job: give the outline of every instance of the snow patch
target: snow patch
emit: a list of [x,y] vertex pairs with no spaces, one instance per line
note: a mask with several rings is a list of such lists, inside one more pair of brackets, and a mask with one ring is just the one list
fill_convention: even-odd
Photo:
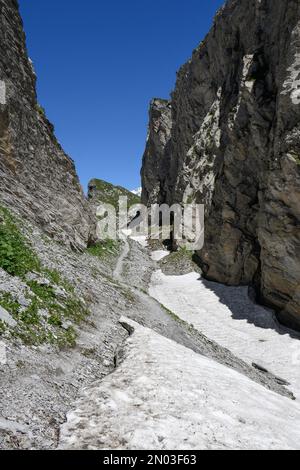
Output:
[[192,273],[182,276],[167,276],[158,270],[153,276],[149,294],[188,323],[193,324],[195,328],[251,365],[255,362],[276,375],[281,377],[291,383],[291,391],[300,399],[300,341],[295,332],[295,337],[291,337],[288,331],[278,325],[273,312],[261,306],[255,304],[249,299],[247,287],[228,287],[201,279],[197,273]]
[[244,376],[188,349],[126,318],[119,320],[131,325],[135,333],[128,339],[125,359],[118,369],[103,380],[86,389],[76,404],[75,408],[67,417],[67,423],[62,426],[60,436],[60,449],[117,449],[121,450],[152,449],[196,450],[209,449],[300,449],[300,409],[297,403],[268,390]]
[[146,236],[130,236],[130,238],[134,241],[135,241],[140,244],[144,248],[148,246],[148,241]]
[[151,256],[152,260],[157,262],[163,259],[169,255],[170,253],[168,251],[164,250],[159,250],[152,252]]
[[140,197],[141,197],[142,193],[142,187],[140,187],[136,189],[131,191],[131,193]]

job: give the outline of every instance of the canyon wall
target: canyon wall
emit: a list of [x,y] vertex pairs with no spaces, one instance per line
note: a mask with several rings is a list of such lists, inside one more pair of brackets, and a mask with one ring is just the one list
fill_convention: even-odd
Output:
[[0,169],[0,202],[15,210],[22,216],[37,224],[56,240],[80,249],[85,247],[93,233],[93,219],[78,179],[73,161],[66,155],[55,137],[53,126],[47,119],[43,110],[38,104],[36,94],[36,78],[32,63],[27,54],[22,22],[16,0],[0,0]]
[[166,105],[172,120],[166,119],[165,106],[158,100],[151,104],[149,135],[143,163],[143,202],[187,203],[195,201],[206,205],[205,247],[198,253],[204,275],[209,279],[230,285],[254,285],[258,300],[276,309],[280,322],[300,330],[300,65],[300,5],[298,0],[229,0],[218,12],[211,30],[205,39],[194,51],[190,60],[179,71],[171,102]]
[[158,99],[153,99],[150,105],[149,118],[149,127],[145,152],[143,157],[142,174],[142,203],[147,204],[160,203],[164,201],[165,197],[165,190],[164,190],[169,163],[170,152],[169,152],[172,124],[171,102],[166,100]]

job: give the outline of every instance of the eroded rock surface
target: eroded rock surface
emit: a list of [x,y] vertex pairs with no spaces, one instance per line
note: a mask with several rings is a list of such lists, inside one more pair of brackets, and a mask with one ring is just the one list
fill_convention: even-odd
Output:
[[[300,112],[300,6],[297,0],[247,0],[243,1],[229,0],[217,14],[212,29],[205,39],[195,50],[190,60],[179,72],[171,106],[172,110],[171,135],[164,148],[161,139],[157,145],[157,136],[151,132],[146,146],[155,150],[145,153],[143,173],[144,188],[143,195],[145,202],[187,203],[195,201],[206,205],[206,239],[204,248],[199,254],[202,268],[207,278],[229,285],[254,284],[260,300],[276,309],[282,323],[300,329]],[[157,177],[152,170],[151,161],[159,169]],[[158,129],[163,117],[155,123]]]
[[143,186],[142,193],[142,201],[145,205],[164,201],[164,188],[166,173],[169,163],[171,130],[172,126],[171,104],[168,100],[155,99],[151,102],[149,116],[149,125],[147,143],[143,159],[142,176],[142,182]]
[[0,42],[1,46],[0,61],[0,201],[13,208],[31,221],[39,225],[44,231],[55,239],[78,248],[84,248],[93,232],[93,221],[76,173],[73,161],[66,155],[55,137],[53,126],[47,119],[43,110],[37,102],[36,91],[36,76],[32,64],[27,54],[22,22],[20,17],[17,0],[0,0]]

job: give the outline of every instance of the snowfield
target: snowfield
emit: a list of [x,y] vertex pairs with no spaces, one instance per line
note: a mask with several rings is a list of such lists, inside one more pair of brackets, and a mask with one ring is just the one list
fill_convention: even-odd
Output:
[[300,449],[300,409],[298,403],[269,391],[246,377],[228,368],[202,356],[124,317],[121,322],[132,326],[135,330],[127,343],[125,360],[114,373],[84,391],[73,411],[69,413],[67,423],[61,428],[60,449],[159,449],[178,450],[213,449]]
[[163,259],[169,255],[170,253],[168,251],[164,250],[158,250],[153,252],[152,251],[151,257],[153,261],[157,261],[157,262]]
[[159,270],[153,274],[151,286],[149,290],[150,295],[176,314],[182,319],[191,324],[208,337],[229,350],[249,364],[256,363],[278,376],[288,381],[291,385],[290,389],[300,401],[300,336],[280,326],[277,322],[273,312],[261,306],[255,304],[249,299],[247,287],[230,287],[207,281],[200,278],[199,274],[193,273],[181,276],[166,276]]
[[[227,287],[204,280],[196,273],[180,276],[166,276],[159,270],[153,274],[149,294],[182,319],[191,324],[205,335],[250,364],[254,362],[290,383],[291,390],[298,399],[294,401],[273,392],[236,371],[201,355],[127,318],[119,320],[128,331],[133,331],[126,344],[124,360],[111,375],[83,390],[61,429],[59,449],[180,450],[235,449],[300,449],[300,379],[299,375],[300,355],[299,337],[278,325],[273,312],[255,304],[249,299],[246,287]],[[129,252],[129,245],[126,240],[116,270],[116,277],[122,278],[123,262]],[[161,250],[151,254],[152,260],[159,261],[169,253]],[[147,243],[145,238],[137,237],[137,241],[144,247]]]

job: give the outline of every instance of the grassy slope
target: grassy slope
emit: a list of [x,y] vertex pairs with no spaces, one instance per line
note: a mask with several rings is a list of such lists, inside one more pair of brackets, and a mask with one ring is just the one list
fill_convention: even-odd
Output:
[[[19,279],[24,287],[27,306],[21,305],[18,299],[9,291],[5,291],[0,284],[0,306],[6,310],[18,324],[15,328],[11,328],[0,320],[0,337],[4,335],[21,339],[25,344],[38,344],[49,343],[61,346],[74,346],[76,341],[76,333],[74,328],[90,314],[83,300],[78,298],[72,286],[56,271],[52,271],[43,267],[37,255],[33,250],[21,231],[21,221],[15,218],[8,209],[0,206],[0,266],[10,277]],[[29,274],[34,275],[30,280]]]
[[119,196],[127,196],[128,200],[128,207],[129,207],[135,204],[139,204],[141,201],[139,196],[135,195],[128,190],[120,186],[115,186],[110,183],[104,181],[99,179],[92,179],[89,184],[89,199],[96,203],[104,203],[113,205],[114,207],[118,207]]

